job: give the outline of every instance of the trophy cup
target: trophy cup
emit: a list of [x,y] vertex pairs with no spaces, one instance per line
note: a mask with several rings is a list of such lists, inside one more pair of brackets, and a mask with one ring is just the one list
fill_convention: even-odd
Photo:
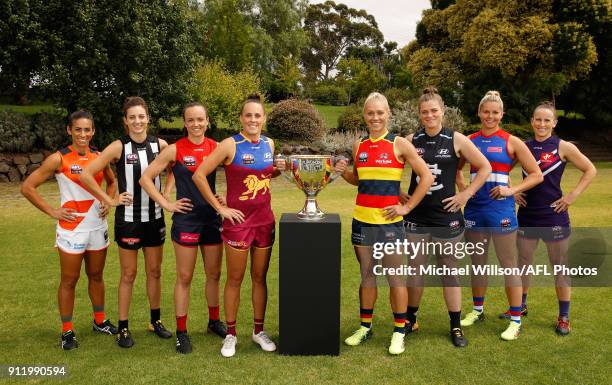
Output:
[[282,174],[289,180],[294,183],[305,193],[306,197],[305,203],[301,211],[296,214],[298,218],[304,220],[320,220],[326,215],[319,209],[316,198],[317,194],[340,175],[340,173],[333,173],[333,166],[337,160],[346,159],[343,157],[336,157],[329,155],[278,155],[276,159],[284,159],[286,163],[286,168]]

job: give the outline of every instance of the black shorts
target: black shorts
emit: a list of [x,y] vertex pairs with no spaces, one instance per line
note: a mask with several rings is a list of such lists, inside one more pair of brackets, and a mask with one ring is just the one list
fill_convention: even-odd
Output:
[[416,223],[408,220],[404,220],[405,229],[407,234],[431,234],[432,238],[439,239],[451,239],[459,236],[464,232],[465,226],[463,217],[450,219],[447,224],[435,224],[424,222]]
[[203,223],[185,223],[173,221],[171,229],[171,239],[178,244],[189,247],[196,247],[200,245],[209,245],[220,244],[222,243],[221,234],[221,220],[219,216]]
[[564,226],[540,227],[519,227],[518,232],[518,236],[523,238],[532,239],[542,239],[545,243],[561,241],[567,239],[571,234],[571,228],[568,222],[568,224]]
[[143,247],[155,247],[163,245],[166,234],[166,230],[164,218],[163,217],[154,221],[144,222],[116,222],[114,227],[115,231],[115,241],[121,248],[133,250],[137,250]]
[[373,224],[365,223],[355,219],[352,220],[352,232],[351,236],[352,244],[356,246],[372,246],[376,243],[385,243],[394,242],[397,240],[403,241],[406,237],[402,220],[391,224]]

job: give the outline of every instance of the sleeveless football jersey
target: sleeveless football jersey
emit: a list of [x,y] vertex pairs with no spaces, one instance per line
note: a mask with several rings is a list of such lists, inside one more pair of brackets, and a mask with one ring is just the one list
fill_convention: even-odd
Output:
[[389,220],[385,218],[382,208],[399,203],[400,184],[404,163],[397,158],[394,151],[396,136],[388,132],[375,140],[370,137],[364,137],[360,141],[354,161],[359,179],[358,190],[353,218],[364,223],[375,224],[388,224],[403,221],[403,217],[398,216]]
[[[84,154],[80,154],[75,151],[72,146],[67,146],[58,151],[61,157],[61,165],[55,176],[59,186],[61,207],[75,209],[76,221],[70,222],[58,220],[58,228],[78,232],[86,232],[102,228],[106,226],[106,219],[99,217],[100,203],[86,188],[79,180],[83,169],[98,156],[98,152],[92,148],[88,148]],[[101,185],[103,178],[103,170],[93,176],[97,184]]]
[[227,206],[244,212],[245,218],[244,223],[232,225],[230,221],[226,219],[223,223],[223,228],[238,227],[248,227],[266,225],[274,222],[274,217],[271,207],[270,182],[273,171],[273,153],[270,140],[262,135],[258,142],[253,142],[240,133],[233,136],[235,147],[235,153],[231,163],[224,165],[227,183]]
[[[173,214],[173,221],[180,223],[187,223],[192,224],[201,223],[217,216],[216,212],[204,198],[192,180],[193,173],[210,153],[216,148],[217,144],[214,140],[207,138],[199,145],[192,142],[186,137],[179,139],[175,144],[176,148],[176,155],[175,162],[172,168],[175,179],[176,193],[176,199],[189,198],[193,206],[191,211],[185,214],[177,212]],[[207,180],[214,194],[215,192],[216,168],[212,173],[207,176]]]

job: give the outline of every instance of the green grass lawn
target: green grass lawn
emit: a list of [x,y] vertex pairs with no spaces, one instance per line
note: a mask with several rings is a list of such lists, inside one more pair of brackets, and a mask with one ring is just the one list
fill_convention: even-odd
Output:
[[27,115],[31,115],[35,114],[39,112],[54,112],[57,110],[52,104],[45,103],[41,104],[33,104],[22,106],[23,105],[0,104],[0,111],[9,110],[16,112],[23,113]]
[[[359,347],[342,346],[339,357],[287,357],[263,352],[250,341],[252,314],[249,279],[245,278],[238,321],[238,351],[233,359],[223,359],[219,353],[222,339],[204,332],[207,313],[203,292],[204,278],[202,263],[198,263],[192,290],[188,325],[194,347],[193,355],[181,356],[175,353],[173,340],[161,340],[145,331],[148,315],[142,256],[131,308],[130,323],[137,344],[131,349],[119,349],[112,338],[91,332],[91,310],[84,271],[78,285],[74,319],[80,345],[76,351],[64,352],[59,348],[59,319],[56,302],[56,291],[59,278],[58,256],[54,248],[54,222],[39,212],[20,196],[18,185],[0,184],[0,263],[2,267],[0,321],[4,332],[0,334],[0,364],[66,365],[70,373],[67,382],[83,384],[149,383],[264,384],[404,384],[417,383],[440,384],[509,384],[534,383],[609,384],[612,331],[610,321],[612,288],[576,288],[572,297],[572,335],[562,338],[553,333],[558,304],[552,287],[534,287],[529,293],[529,315],[524,321],[524,330],[517,342],[502,342],[498,336],[507,324],[495,316],[507,307],[502,287],[491,288],[487,295],[488,321],[465,330],[470,345],[465,349],[455,349],[448,340],[448,319],[440,288],[427,288],[419,313],[421,331],[406,338],[407,351],[399,357],[390,357],[386,351],[393,325],[386,288],[381,289],[374,322],[376,333],[370,341]],[[342,281],[341,336],[346,338],[358,325],[358,267],[350,242],[351,215],[356,189],[339,179],[320,194],[319,203],[323,211],[340,213],[342,221]],[[594,183],[571,209],[573,226],[609,226],[612,222],[611,184],[612,168],[605,164]],[[171,243],[166,242],[163,269],[162,318],[170,329],[174,328],[173,287],[175,277],[174,254]],[[304,199],[303,194],[281,177],[273,181],[273,208],[278,219],[283,212],[298,212]],[[278,339],[278,249],[275,245],[269,275],[269,298],[266,327],[273,339]],[[116,245],[111,244],[105,272],[107,313],[116,321],[119,268]],[[56,205],[59,199],[56,183],[52,181],[41,186],[40,192]],[[565,191],[576,184],[580,173],[569,167],[564,182]],[[463,288],[463,310],[470,310],[471,300],[468,288]],[[219,190],[223,191],[224,176],[219,172]],[[309,322],[306,318],[302,326],[307,330]]]

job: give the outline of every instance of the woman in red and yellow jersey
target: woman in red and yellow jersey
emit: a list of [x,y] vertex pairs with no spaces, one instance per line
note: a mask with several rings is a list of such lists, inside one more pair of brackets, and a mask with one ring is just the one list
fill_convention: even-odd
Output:
[[[405,231],[403,225],[403,217],[423,199],[434,179],[426,164],[418,155],[412,144],[404,138],[387,132],[387,124],[391,114],[387,100],[381,93],[371,93],[364,103],[364,118],[368,128],[369,136],[356,141],[353,147],[354,164],[353,173],[346,170],[346,163],[335,167],[340,171],[344,168],[342,175],[346,181],[358,187],[352,227],[352,241],[361,270],[360,301],[361,327],[352,335],[345,340],[346,345],[357,346],[371,336],[373,308],[377,297],[376,277],[383,269],[377,269],[378,256],[374,255],[374,249],[386,243],[392,243],[405,240]],[[404,350],[404,330],[408,300],[407,290],[401,276],[389,276],[390,299],[395,321],[395,326],[389,349],[389,354],[401,354]],[[400,203],[400,183],[405,162],[408,162],[419,178],[419,183],[413,195],[404,205]],[[383,267],[400,267],[402,255],[390,254],[382,257]]]
[[[63,148],[46,158],[42,165],[25,180],[21,188],[22,194],[36,207],[53,218],[57,219],[56,244],[60,257],[61,279],[58,291],[58,298],[62,327],[61,345],[65,351],[78,347],[72,323],[75,294],[75,287],[79,278],[82,261],[85,260],[85,269],[89,280],[88,289],[94,312],[93,330],[108,334],[117,334],[117,328],[106,318],[104,310],[104,300],[105,292],[103,274],[108,244],[108,231],[106,219],[109,208],[94,197],[79,181],[81,172],[99,153],[89,145],[95,131],[92,115],[88,111],[81,110],[71,114],[68,119],[67,133],[72,137],[72,144]],[[61,207],[53,208],[35,189],[55,174],[59,186]],[[105,179],[107,194],[114,196],[116,189],[115,177],[111,169],[108,167],[94,176],[99,186]]]

